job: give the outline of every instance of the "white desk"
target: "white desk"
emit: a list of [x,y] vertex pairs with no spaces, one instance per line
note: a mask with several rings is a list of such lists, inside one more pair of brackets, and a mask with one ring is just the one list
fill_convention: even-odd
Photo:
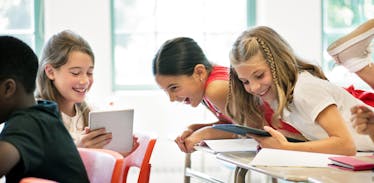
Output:
[[299,181],[321,183],[319,182],[328,183],[361,183],[374,182],[374,172],[369,170],[367,171],[349,171],[326,167],[327,168],[311,168],[289,167],[272,167],[258,166],[254,167],[249,165],[250,161],[254,158],[254,154],[250,152],[232,152],[228,153],[220,153],[216,155],[216,158],[233,164],[244,169],[256,171],[267,175],[277,179],[283,179],[283,180],[299,182]]

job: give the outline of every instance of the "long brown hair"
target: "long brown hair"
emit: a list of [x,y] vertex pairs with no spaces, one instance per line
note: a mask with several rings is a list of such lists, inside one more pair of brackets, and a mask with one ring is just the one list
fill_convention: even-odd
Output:
[[[231,66],[233,67],[239,64],[246,62],[252,57],[259,53],[264,57],[271,70],[272,77],[277,93],[277,107],[272,117],[272,124],[279,127],[279,120],[282,116],[284,108],[289,110],[289,105],[293,99],[293,91],[300,71],[307,71],[313,75],[323,79],[327,79],[320,68],[318,66],[308,63],[297,56],[287,42],[277,33],[271,28],[264,26],[260,26],[255,28],[245,31],[239,36],[233,45],[230,55]],[[249,93],[245,89],[241,81],[239,80],[235,70],[231,67],[230,74],[230,93],[228,96],[228,102],[226,106],[226,110],[231,118],[238,123],[256,127],[263,127],[265,120],[264,115],[263,102],[260,98]]]
[[[70,53],[74,51],[79,51],[88,54],[94,63],[94,55],[92,50],[90,46],[87,41],[77,34],[69,30],[66,30],[52,36],[48,41],[44,47],[43,50],[39,68],[37,75],[37,90],[36,97],[39,98],[55,101],[57,101],[57,98],[62,97],[62,96],[54,85],[52,81],[48,78],[45,72],[45,68],[47,64],[50,64],[53,68],[57,69],[67,63]],[[84,122],[84,126],[88,126],[88,114],[90,110],[86,102],[84,101],[81,103],[77,104],[79,109],[82,113],[82,115]]]

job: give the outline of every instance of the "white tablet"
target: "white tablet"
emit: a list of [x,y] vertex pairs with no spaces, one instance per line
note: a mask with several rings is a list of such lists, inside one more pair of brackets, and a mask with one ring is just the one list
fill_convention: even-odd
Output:
[[104,148],[112,150],[119,152],[127,152],[132,149],[133,141],[133,127],[134,109],[122,109],[124,110],[100,111],[91,111],[89,114],[89,128],[92,130],[100,128],[105,128],[107,132],[112,132],[112,138],[111,142],[104,147]]

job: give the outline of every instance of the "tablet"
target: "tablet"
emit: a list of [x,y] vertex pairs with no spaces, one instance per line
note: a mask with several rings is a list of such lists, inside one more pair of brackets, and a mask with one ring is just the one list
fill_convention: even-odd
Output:
[[[212,126],[214,127],[213,128],[229,132],[244,136],[248,133],[260,136],[271,136],[269,133],[261,129],[253,128],[239,125],[235,124],[216,124]],[[289,142],[305,142],[302,140],[296,139],[288,137],[286,137]]]
[[89,114],[89,129],[93,130],[100,128],[105,128],[107,132],[112,132],[112,141],[103,148],[113,150],[119,152],[127,152],[132,149],[133,141],[133,127],[134,109],[122,109],[124,110],[100,111],[91,111]]

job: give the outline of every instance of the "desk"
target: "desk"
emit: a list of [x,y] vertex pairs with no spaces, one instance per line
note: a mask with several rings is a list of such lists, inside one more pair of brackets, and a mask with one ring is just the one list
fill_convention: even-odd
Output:
[[319,182],[328,183],[349,183],[374,182],[374,172],[369,170],[367,171],[349,171],[326,167],[324,168],[312,168],[290,167],[272,167],[258,166],[254,167],[249,165],[254,156],[253,152],[231,152],[227,153],[220,153],[216,154],[216,158],[233,164],[244,169],[256,171],[272,177],[272,178],[283,179],[283,180],[299,182],[299,181],[321,183]]

